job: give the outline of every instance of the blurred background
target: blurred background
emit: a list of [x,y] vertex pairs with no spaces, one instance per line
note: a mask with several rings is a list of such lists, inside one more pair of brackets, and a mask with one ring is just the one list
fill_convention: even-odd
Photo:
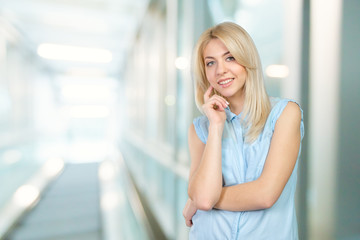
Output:
[[271,96],[292,98],[300,102],[304,111],[305,132],[300,163],[296,202],[300,239],[323,240],[333,239],[350,240],[360,239],[360,127],[360,67],[360,1],[352,0],[158,0],[0,0],[0,239],[38,240],[43,239],[187,239],[189,229],[185,225],[181,212],[187,199],[187,180],[190,162],[187,145],[187,130],[193,118],[200,114],[194,103],[194,91],[191,73],[191,56],[194,45],[201,32],[213,25],[225,21],[233,21],[243,26],[254,39],[262,60],[267,90]]

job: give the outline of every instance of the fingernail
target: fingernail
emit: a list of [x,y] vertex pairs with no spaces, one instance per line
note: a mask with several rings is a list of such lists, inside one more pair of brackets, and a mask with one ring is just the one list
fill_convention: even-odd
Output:
[[229,102],[226,101],[226,104],[229,105]]

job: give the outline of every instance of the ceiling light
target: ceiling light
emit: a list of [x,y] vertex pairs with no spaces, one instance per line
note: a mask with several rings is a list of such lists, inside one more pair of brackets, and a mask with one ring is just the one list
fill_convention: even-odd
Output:
[[76,106],[70,106],[64,107],[64,114],[65,114],[71,118],[105,118],[109,116],[110,112],[110,110],[108,106],[98,105],[80,105]]
[[38,55],[46,59],[71,61],[82,62],[108,63],[112,61],[112,54],[109,50],[97,48],[78,47],[78,46],[63,45],[44,43],[39,45],[37,51]]
[[97,84],[66,84],[61,87],[61,94],[64,99],[71,102],[72,101],[80,101],[87,102],[100,101],[104,101],[108,102],[110,101],[112,97],[112,93],[110,87],[105,85]]
[[177,59],[176,57],[175,64],[176,68],[182,70],[187,68],[189,64],[189,62],[187,58],[183,57],[178,57]]
[[176,100],[175,96],[171,95],[167,95],[164,100],[166,105],[171,106],[175,105],[176,101]]
[[107,73],[102,69],[96,68],[71,68],[66,71],[66,75],[77,77],[98,78],[105,78],[107,77]]
[[79,31],[84,32],[88,32],[96,34],[107,34],[110,30],[110,26],[105,20],[98,17],[84,15],[82,16],[66,13],[68,14],[50,12],[42,17],[43,18],[42,22],[48,25],[58,27],[62,27],[67,29]]
[[289,74],[289,68],[285,65],[269,65],[266,69],[266,75],[271,78],[286,78]]

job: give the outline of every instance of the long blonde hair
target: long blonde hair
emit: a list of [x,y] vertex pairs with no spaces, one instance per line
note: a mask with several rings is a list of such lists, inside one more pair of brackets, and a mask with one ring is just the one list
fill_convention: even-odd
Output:
[[243,123],[247,129],[246,138],[246,142],[253,142],[263,130],[267,118],[271,110],[271,104],[264,85],[262,69],[260,58],[255,45],[251,37],[243,28],[236,24],[231,22],[224,22],[206,30],[199,38],[194,51],[193,62],[193,67],[195,82],[195,100],[198,108],[201,112],[201,107],[204,103],[204,94],[210,85],[205,74],[205,66],[203,53],[206,46],[213,39],[220,39],[238,63],[244,67],[247,72],[247,76],[244,87],[245,99],[242,116]]

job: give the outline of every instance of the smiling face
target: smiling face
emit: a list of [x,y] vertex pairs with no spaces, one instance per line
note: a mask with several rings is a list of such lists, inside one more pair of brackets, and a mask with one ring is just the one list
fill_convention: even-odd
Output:
[[205,73],[208,80],[211,86],[223,96],[232,101],[236,98],[243,98],[244,87],[247,75],[246,69],[236,61],[227,48],[219,39],[216,38],[211,40],[204,49],[203,55],[204,59],[205,67]]

